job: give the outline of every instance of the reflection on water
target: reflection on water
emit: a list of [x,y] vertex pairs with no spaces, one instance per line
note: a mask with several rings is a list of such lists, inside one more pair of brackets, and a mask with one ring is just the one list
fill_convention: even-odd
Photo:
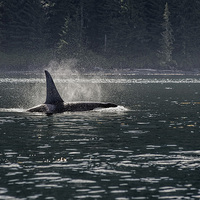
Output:
[[[115,110],[111,109],[97,110],[90,112],[57,114],[50,117],[39,114],[24,112],[30,101],[23,107],[23,101],[27,97],[22,95],[20,88],[30,88],[29,95],[33,90],[34,84],[44,84],[43,82],[35,83],[22,82],[10,83],[0,82],[0,108],[0,132],[1,136],[0,145],[0,199],[114,199],[118,200],[137,199],[200,199],[199,177],[200,155],[199,119],[200,85],[196,83],[199,77],[195,77],[193,82],[187,82],[188,78],[181,76],[180,81],[177,77],[175,82],[155,82],[154,77],[148,78],[151,83],[135,83],[135,77],[123,78],[123,82],[119,79],[105,79],[101,85],[104,99],[121,105]],[[17,98],[15,102],[13,97],[8,98],[12,95]]]

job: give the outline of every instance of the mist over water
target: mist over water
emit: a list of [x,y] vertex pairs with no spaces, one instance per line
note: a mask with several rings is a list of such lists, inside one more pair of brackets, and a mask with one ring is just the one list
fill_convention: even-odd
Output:
[[102,99],[102,93],[100,84],[96,83],[88,82],[87,83],[83,80],[87,79],[81,75],[78,71],[73,69],[75,66],[76,62],[77,61],[72,59],[70,60],[63,61],[60,63],[58,63],[54,61],[51,62],[47,68],[51,75],[61,96],[65,102],[84,101],[101,101]]
[[[52,61],[45,69],[49,71],[54,81],[58,91],[65,102],[84,101],[107,101],[105,93],[110,91],[104,91],[105,99],[103,98],[102,89],[102,85],[98,82],[93,82],[89,80],[99,79],[95,77],[88,77],[81,75],[78,71],[74,70],[74,66],[76,61],[72,60],[68,60],[60,63]],[[6,75],[0,75],[0,83],[5,97],[1,99],[4,108],[11,107],[7,103],[11,101],[14,102],[15,108],[23,108],[25,109],[44,103],[46,99],[46,79],[45,75],[44,70],[37,72],[33,72],[17,73],[13,72]],[[9,90],[13,91],[10,93],[6,92]]]

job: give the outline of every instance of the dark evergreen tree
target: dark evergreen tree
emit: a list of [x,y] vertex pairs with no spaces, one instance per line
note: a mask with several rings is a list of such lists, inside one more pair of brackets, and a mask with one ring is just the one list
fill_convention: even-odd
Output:
[[171,13],[172,14],[174,30],[174,35],[175,39],[174,46],[175,47],[174,52],[179,67],[185,68],[192,67],[190,68],[196,67],[196,69],[199,65],[199,56],[198,56],[200,49],[200,39],[198,35],[200,32],[200,23],[199,25],[200,15],[199,11],[200,9],[200,5],[198,0],[190,0],[192,1],[186,0],[179,0],[175,1],[175,0],[174,1],[170,3],[173,5],[173,9]]
[[3,33],[2,44],[3,50],[10,51],[19,51],[20,49],[33,50],[38,50],[44,45],[43,40],[43,18],[41,4],[39,0],[29,1],[22,0],[18,1],[18,0],[3,1],[3,2],[2,30],[3,28],[2,35]]
[[161,43],[161,47],[159,51],[159,53],[161,60],[161,66],[168,67],[172,69],[175,67],[175,61],[173,61],[172,57],[172,53],[174,46],[173,48],[174,39],[173,32],[170,20],[170,14],[168,6],[168,3],[166,3],[165,6],[163,17],[164,22],[162,24],[163,31],[161,35],[162,35]]
[[61,58],[72,56],[78,56],[79,53],[82,49],[83,48],[81,40],[81,34],[80,36],[81,31],[79,30],[81,27],[79,23],[79,26],[76,26],[76,24],[74,24],[70,18],[66,18],[65,21],[64,25],[62,28],[60,36],[60,39],[57,45],[58,51],[58,55],[62,57]]
[[143,13],[143,17],[146,25],[147,35],[146,33],[146,38],[148,45],[154,52],[157,51],[158,47],[159,47],[160,33],[162,31],[162,27],[160,25],[163,21],[163,17],[162,19],[163,13],[163,9],[165,5],[165,1],[161,0],[150,0],[146,1],[147,0],[143,1],[144,7],[142,11],[141,9],[141,13]]
[[105,8],[105,5],[107,0],[98,1],[94,0],[87,0],[89,1],[84,1],[84,21],[85,39],[85,43],[90,50],[100,53],[104,48],[105,34],[107,34],[108,23],[109,19],[108,18],[108,14]]
[[76,19],[77,13],[80,13],[80,0],[69,0],[65,1],[61,0],[54,0],[50,1],[46,1],[46,7],[48,7],[46,10],[46,15],[47,21],[46,28],[48,35],[47,43],[49,47],[56,48],[58,43],[60,39],[60,35],[62,31],[66,19],[68,18],[74,22],[75,23],[76,23]]
[[3,28],[3,0],[0,0],[0,46],[2,44],[3,36],[4,29]]

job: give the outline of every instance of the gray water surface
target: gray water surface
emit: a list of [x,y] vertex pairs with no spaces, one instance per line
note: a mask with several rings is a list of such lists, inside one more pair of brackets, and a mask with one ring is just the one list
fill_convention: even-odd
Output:
[[22,74],[6,74],[0,78],[0,199],[59,199],[114,199],[118,200],[139,199],[200,199],[200,134],[199,130],[200,90],[200,77],[170,76],[148,76],[142,77],[134,76],[86,77],[79,79],[74,78],[68,79],[64,77],[55,80],[58,88],[63,87],[61,92],[65,99],[70,97],[67,91],[72,85],[90,91],[90,94],[75,96],[71,100],[84,100],[88,98],[93,100],[109,101],[121,105],[115,109],[105,109],[88,112],[68,113],[59,114],[48,117],[42,114],[27,113],[26,108],[42,103],[45,98],[45,80],[42,76]]

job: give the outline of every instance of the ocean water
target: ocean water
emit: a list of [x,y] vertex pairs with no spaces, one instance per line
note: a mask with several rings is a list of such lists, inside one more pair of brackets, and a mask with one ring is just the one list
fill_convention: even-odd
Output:
[[7,73],[0,76],[0,199],[30,200],[35,199],[59,200],[66,199],[114,199],[118,200],[141,199],[200,199],[200,121],[200,76],[102,76],[98,77],[86,76],[66,78],[64,74],[54,79],[58,89],[66,101],[108,101],[118,104],[118,108],[102,109],[87,112],[65,113],[48,116],[42,114],[25,112],[27,108],[45,102],[45,80],[43,74],[19,73]]

